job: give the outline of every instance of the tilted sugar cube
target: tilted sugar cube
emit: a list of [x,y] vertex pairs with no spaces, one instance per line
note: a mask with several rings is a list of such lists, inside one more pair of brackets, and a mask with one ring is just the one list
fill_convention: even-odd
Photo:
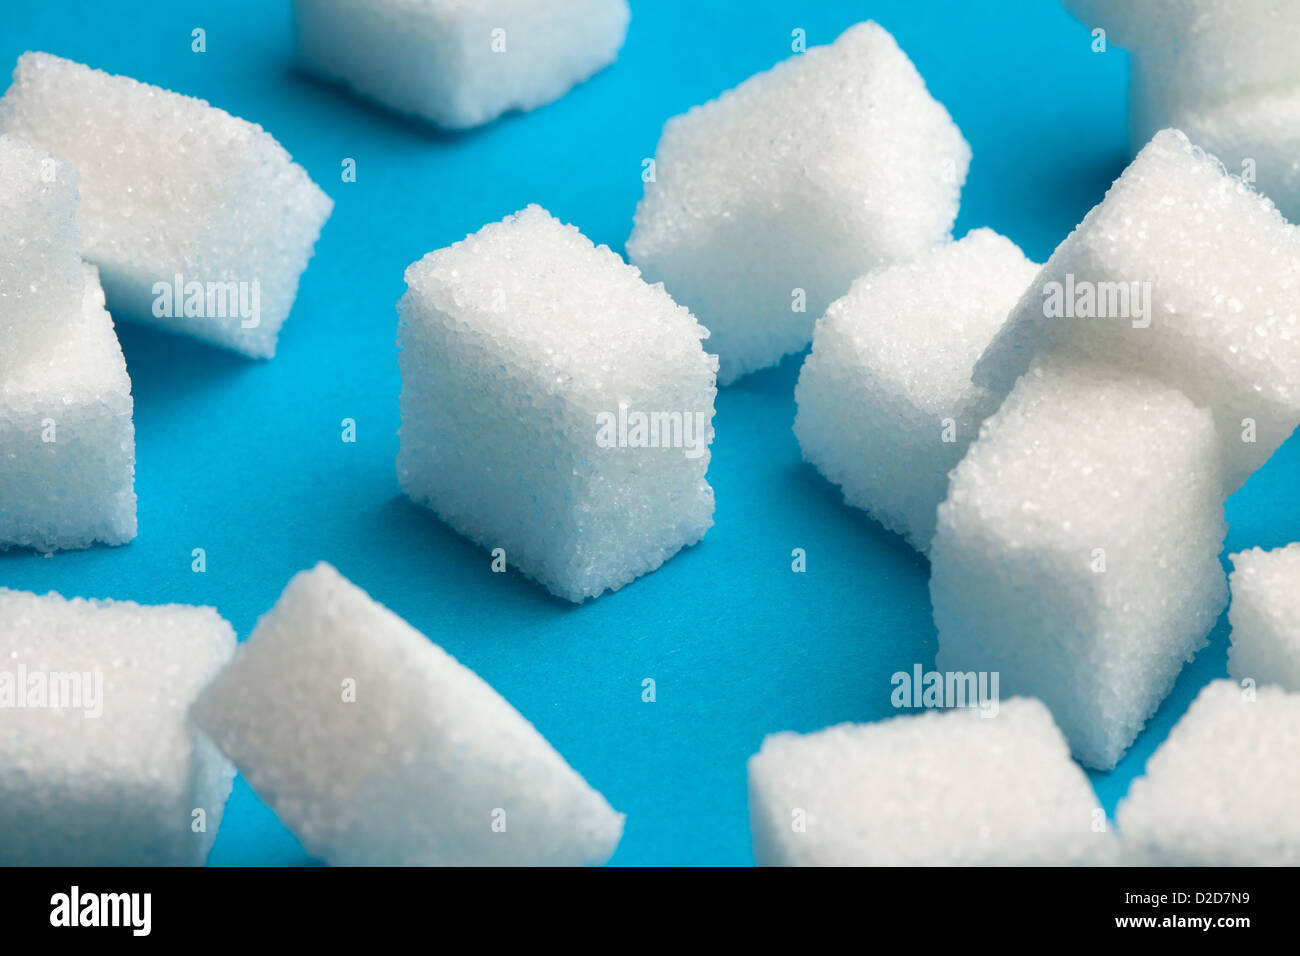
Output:
[[333,865],[575,865],[604,863],[613,852],[622,834],[623,818],[569,766],[532,725],[474,673],[325,564],[295,576],[226,669],[207,688],[192,709],[196,721],[234,761],[242,774],[312,854]]
[[1070,759],[1066,743],[1041,701],[1018,698],[1001,702],[995,712],[970,709],[925,712],[867,724],[843,724],[805,735],[788,732],[769,735],[749,762],[749,805],[755,860],[761,866],[1082,865],[1110,862],[1115,846],[1085,773]]
[[358,93],[401,112],[416,114],[446,128],[467,128],[485,123],[510,110],[530,110],[552,101],[615,60],[625,38],[630,14],[626,0],[440,0],[436,4],[417,0],[294,0],[298,58],[307,69],[325,78],[341,81]]
[[1002,692],[1039,697],[1048,705],[1080,762],[1103,770],[1113,767],[1170,690],[1182,666],[1202,646],[1227,600],[1226,582],[1218,557],[1226,533],[1216,437],[1210,414],[1167,385],[1140,376],[1083,364],[1035,366],[1017,385],[952,474],[948,498],[940,507],[931,553],[931,592],[938,635],[938,670],[999,673]]
[[975,368],[974,381],[1004,396],[1038,353],[1077,356],[1138,370],[1165,380],[1215,414],[1226,492],[1237,490],[1300,423],[1300,234],[1269,203],[1174,129],[1160,132],[1116,181],[1103,199],[1058,247]]
[[58,340],[61,327],[80,311],[85,281],[78,246],[80,232],[77,220],[77,179],[75,171],[53,159],[48,153],[8,136],[0,135],[0,383],[10,370],[24,363],[33,352]]
[[81,284],[76,310],[60,319],[57,341],[24,352],[22,364],[0,374],[0,550],[16,546],[45,551],[86,548],[95,543],[121,545],[136,537],[135,451],[131,384],[95,268],[78,264]]
[[78,170],[83,256],[99,266],[110,306],[119,319],[138,319],[255,357],[272,357],[280,329],[296,297],[298,282],[333,203],[266,131],[201,101],[40,52],[20,56],[12,85],[0,103],[0,130],[39,146]]
[[1278,684],[1290,691],[1300,692],[1300,542],[1270,551],[1255,548],[1231,555],[1234,569],[1229,578],[1231,601],[1229,612],[1231,632],[1228,666],[1229,675],[1236,680],[1252,679],[1260,684]]
[[802,369],[796,391],[798,410],[794,428],[806,460],[843,489],[847,503],[868,511],[886,527],[902,535],[921,552],[927,551],[934,531],[937,506],[947,495],[948,475],[978,433],[980,423],[998,407],[993,394],[971,383],[972,368],[1038,271],[1013,242],[988,229],[977,229],[956,243],[937,246],[912,259],[884,266],[857,280],[845,296],[835,301],[816,325],[812,350]]
[[630,261],[692,311],[711,332],[710,345],[720,357],[719,381],[724,385],[806,346],[815,320],[861,276],[883,262],[909,257],[950,235],[971,150],[944,107],[931,97],[920,74],[887,31],[871,21],[848,28],[835,42],[792,57],[711,101],[666,122],[627,248]]
[[1127,862],[1163,866],[1300,866],[1300,820],[1295,812],[1300,791],[1300,695],[1275,686],[1246,690],[1226,679],[1207,684],[1147,763],[1145,776],[1136,779],[1115,813]]
[[176,605],[143,606],[127,601],[92,601],[0,589],[0,836],[0,864],[53,866],[202,865],[218,831],[235,770],[189,722],[186,711],[199,689],[229,658],[236,644],[233,629],[211,608]]
[[682,547],[698,542],[712,523],[713,493],[706,480],[714,410],[716,359],[700,347],[706,331],[660,287],[648,285],[616,255],[534,205],[412,265],[406,272],[408,291],[400,302],[399,353],[402,380],[399,481],[407,496],[433,510],[452,527],[489,550],[504,549],[506,565],[538,581],[556,595],[576,602],[622,586],[661,565]]

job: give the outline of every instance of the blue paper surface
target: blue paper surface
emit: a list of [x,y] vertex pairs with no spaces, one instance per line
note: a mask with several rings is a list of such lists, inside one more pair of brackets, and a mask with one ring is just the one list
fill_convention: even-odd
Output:
[[[139,538],[128,546],[58,554],[0,553],[0,584],[82,596],[215,605],[244,639],[293,573],[324,559],[491,682],[628,820],[615,864],[751,864],[744,764],[767,733],[890,717],[891,674],[934,665],[935,642],[925,560],[858,510],[805,463],[791,431],[799,356],[720,391],[710,478],[717,496],[716,524],[703,541],[623,590],[575,608],[514,574],[491,574],[489,556],[401,497],[395,476],[399,381],[394,338],[404,268],[423,255],[535,201],[621,253],[663,122],[790,55],[792,30],[805,29],[809,45],[828,43],[853,22],[873,17],[892,32],[962,129],[975,153],[955,233],[989,225],[1043,262],[1125,165],[1127,54],[1091,52],[1089,32],[1048,0],[794,2],[790,0],[634,0],[630,37],[617,63],[554,104],[468,133],[446,134],[382,111],[294,70],[288,0],[43,2],[10,5],[0,43],[0,69],[8,70],[23,50],[44,50],[197,97],[266,127],[336,201],[273,361],[259,363],[137,325],[118,323],[135,395]],[[1229,502],[1228,552],[1300,539],[1300,452],[1293,440]],[[1202,684],[1225,674],[1226,626],[1224,621],[1115,772],[1091,776],[1109,813]],[[302,847],[240,780],[209,863],[309,863]],[[190,50],[194,28],[207,30],[207,53]],[[807,551],[807,573],[790,570],[794,548]],[[206,549],[206,573],[190,570],[194,548]],[[340,179],[344,159],[356,159],[357,182]],[[340,440],[346,418],[356,420],[357,442]],[[656,702],[641,700],[645,678],[656,681]]]

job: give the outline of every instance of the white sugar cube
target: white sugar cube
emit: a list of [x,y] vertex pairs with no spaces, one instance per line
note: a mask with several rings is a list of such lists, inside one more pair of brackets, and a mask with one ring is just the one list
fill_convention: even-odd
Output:
[[1228,667],[1229,675],[1237,680],[1251,679],[1261,684],[1278,684],[1290,691],[1300,692],[1300,542],[1270,551],[1255,548],[1231,555],[1234,569],[1229,578],[1231,601],[1229,612],[1231,632]]
[[659,566],[681,548],[699,541],[712,523],[713,493],[706,480],[714,409],[716,360],[700,346],[706,331],[660,287],[648,285],[614,253],[534,205],[449,247],[433,252],[407,269],[399,332],[402,381],[399,480],[404,492],[476,542],[561,597],[576,602],[620,587]]
[[203,684],[228,660],[236,645],[233,630],[211,607],[143,606],[127,601],[91,601],[0,589],[0,865],[85,866],[202,865],[215,838],[235,771],[188,720],[187,709]]
[[1113,767],[1170,690],[1182,666],[1202,646],[1227,600],[1226,580],[1218,558],[1226,530],[1215,431],[1210,415],[1174,389],[1150,379],[1097,366],[1035,366],[1018,384],[952,474],[949,495],[938,511],[938,526],[931,550],[931,593],[938,632],[938,670],[998,672],[1003,693],[1037,696],[1048,705],[1080,762],[1105,770]]
[[811,339],[814,320],[859,277],[883,262],[909,257],[950,235],[971,150],[944,107],[931,97],[920,75],[890,34],[872,21],[853,26],[830,45],[808,49],[665,124],[627,248],[630,261],[692,311],[711,331],[710,345],[720,357],[719,382],[726,384],[804,347]]
[[1247,690],[1226,679],[1208,684],[1147,763],[1145,776],[1136,779],[1115,814],[1127,860],[1135,864],[1166,866],[1300,866],[1300,819],[1296,813],[1300,782],[1300,695],[1273,686]]
[[1013,242],[988,229],[977,229],[956,243],[939,245],[912,259],[884,266],[857,280],[845,296],[835,301],[815,327],[812,351],[802,369],[796,391],[798,411],[794,427],[805,459],[843,489],[847,503],[868,511],[887,528],[901,534],[918,550],[927,552],[935,527],[937,505],[947,496],[948,475],[978,433],[980,423],[998,407],[993,394],[971,383],[972,368],[1038,271]]
[[1175,385],[1197,404],[1212,409],[1218,430],[1226,492],[1237,490],[1300,423],[1300,235],[1269,203],[1175,130],[1160,132],[1053,254],[973,372],[975,381],[1004,396],[1038,353],[1083,357],[1143,371]]
[[1070,759],[1066,743],[1042,702],[1018,697],[1001,703],[992,717],[976,709],[933,711],[866,724],[843,724],[805,735],[788,732],[766,736],[759,753],[749,760],[749,804],[755,858],[759,865],[790,866],[1080,865],[1109,863],[1115,848],[1093,790],[1081,768]]
[[1280,213],[1290,222],[1300,221],[1300,85],[1275,92],[1243,95],[1219,104],[1176,108],[1167,112],[1156,112],[1155,108],[1138,102],[1141,80],[1137,73],[1133,88],[1134,107],[1131,116],[1134,137],[1134,151],[1139,150],[1155,129],[1165,126],[1177,127],[1195,144],[1216,156],[1230,172],[1245,179],[1276,205]]
[[24,363],[33,352],[58,341],[63,327],[81,310],[85,282],[78,246],[80,232],[76,217],[77,179],[75,172],[43,151],[11,137],[0,135],[0,383],[8,371]]
[[310,853],[333,865],[575,865],[604,863],[622,836],[623,818],[571,768],[530,723],[474,673],[325,564],[295,576],[232,661],[196,702],[192,714]]
[[25,352],[22,364],[0,374],[0,551],[17,545],[45,552],[89,547],[92,543],[123,545],[136,536],[136,497],[134,491],[134,435],[131,384],[95,268],[78,265],[82,285],[76,310],[59,321],[57,341]]
[[1066,0],[1066,7],[1090,29],[1103,28],[1107,33],[1107,43],[1128,49],[1146,73],[1159,75],[1168,99],[1186,104],[1206,104],[1247,91],[1260,91],[1300,83],[1300,61],[1294,54],[1300,43],[1300,7],[1290,0]]
[[18,61],[12,85],[0,104],[0,130],[39,146],[78,170],[83,256],[99,266],[110,306],[119,319],[141,320],[255,357],[272,357],[280,328],[296,297],[298,282],[333,203],[266,131],[201,101],[43,53],[26,53]]
[[402,112],[420,115],[445,128],[464,128],[483,124],[510,110],[529,110],[552,101],[615,60],[625,38],[630,14],[626,0],[440,0],[437,4],[415,0],[294,0],[298,55],[304,67],[328,79],[341,81],[364,96]]

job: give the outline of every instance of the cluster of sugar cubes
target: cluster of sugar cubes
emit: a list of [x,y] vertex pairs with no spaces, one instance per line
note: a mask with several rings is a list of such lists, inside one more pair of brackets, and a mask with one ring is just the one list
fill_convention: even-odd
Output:
[[398,477],[405,494],[433,510],[453,528],[493,552],[503,548],[505,561],[561,597],[577,602],[619,587],[659,566],[680,549],[699,541],[712,524],[713,492],[706,480],[714,407],[717,360],[700,345],[707,332],[659,286],[650,286],[615,253],[533,205],[449,247],[431,253],[406,271],[408,290],[400,303],[401,426]]
[[941,244],[913,258],[881,267],[858,279],[845,296],[835,301],[816,323],[811,354],[803,365],[795,393],[799,411],[794,426],[804,457],[843,489],[847,503],[863,508],[922,552],[928,551],[939,503],[948,495],[948,473],[959,462],[984,421],[999,405],[994,394],[971,383],[972,368],[1038,271],[1013,242],[987,229],[978,229],[955,243]]
[[1271,198],[1290,219],[1300,218],[1300,59],[1300,6],[1290,0],[1121,0],[1066,0],[1066,7],[1090,29],[1105,29],[1108,41],[1131,51],[1131,73],[1129,126],[1131,149],[1134,154],[1161,128],[1181,129],[1192,141],[1220,157],[1232,170],[1252,176],[1263,193]]
[[1230,556],[1234,568],[1229,578],[1231,601],[1229,612],[1231,632],[1228,666],[1229,675],[1239,681],[1250,679],[1260,684],[1277,684],[1292,692],[1300,692],[1300,542],[1270,551],[1254,548]]
[[193,706],[193,717],[314,856],[334,865],[583,865],[605,863],[621,839],[623,818],[563,760],[538,731],[481,678],[326,564],[296,576],[225,669],[207,687]]
[[1072,234],[1058,247],[974,368],[973,383],[1007,399],[952,476],[931,551],[934,612],[939,634],[939,668],[997,670],[1008,692],[1036,695],[1048,703],[1080,760],[1098,768],[1112,767],[1168,692],[1181,666],[1201,645],[1225,603],[1226,587],[1217,557],[1224,537],[1222,501],[1264,463],[1300,422],[1300,237],[1269,202],[1174,130],[1156,135]]
[[266,131],[204,102],[40,52],[20,56],[12,85],[0,103],[0,130],[48,151],[79,174],[82,254],[99,268],[109,305],[119,319],[141,320],[255,357],[270,357],[332,202]]
[[136,536],[133,406],[130,381],[95,268],[81,262],[77,172],[44,152],[8,136],[0,135],[0,451],[0,548],[25,547],[43,551],[87,547],[94,543],[124,544]]
[[1300,234],[1268,201],[1177,131],[1165,130],[1155,136],[1072,233],[1056,249],[975,368],[974,381],[1003,397],[1039,353],[1094,359],[1160,377],[1215,414],[1226,494],[1236,490],[1263,464],[1300,423]]
[[298,58],[305,68],[329,80],[340,81],[361,94],[398,111],[418,115],[446,128],[467,128],[485,123],[510,110],[531,110],[561,97],[572,87],[614,61],[626,37],[630,15],[627,0],[441,0],[437,4],[405,0],[293,0]]
[[1113,861],[1116,848],[1093,790],[1081,768],[1070,759],[1067,745],[1046,707],[1036,699],[1014,698],[1002,702],[996,713],[970,708],[902,716],[872,724],[843,724],[805,735],[787,732],[768,736],[749,764],[749,799],[754,855],[759,866],[1101,865]]
[[201,687],[228,661],[236,646],[232,628],[212,608],[74,599],[0,589],[0,820],[0,865],[202,865],[216,835],[234,776],[234,769],[189,721],[186,711]]
[[1138,865],[1179,866],[1300,866],[1300,819],[1296,813],[1300,782],[1300,694],[1277,687],[1243,687],[1228,679],[1208,684],[1148,761],[1144,777],[1137,778],[1115,812],[1126,862]]
[[890,34],[872,21],[850,27],[832,45],[808,49],[665,124],[627,246],[629,260],[696,315],[711,332],[710,345],[720,358],[719,382],[725,385],[808,345],[816,318],[858,278],[878,264],[911,256],[947,237],[956,216],[971,150],[944,107],[929,94],[922,78]]

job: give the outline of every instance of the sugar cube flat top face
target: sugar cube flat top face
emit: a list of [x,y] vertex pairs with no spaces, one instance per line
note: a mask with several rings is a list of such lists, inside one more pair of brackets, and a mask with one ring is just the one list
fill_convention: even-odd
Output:
[[711,344],[720,354],[723,385],[808,343],[814,319],[857,278],[881,262],[909,256],[949,235],[971,151],[946,110],[929,94],[920,75],[889,33],[871,21],[849,28],[833,45],[809,48],[700,107],[667,121],[656,154],[653,180],[648,181],[627,246],[630,260],[694,312],[713,334]]
[[1099,804],[1082,770],[1070,760],[1065,742],[1043,703],[1025,697],[1003,701],[993,717],[970,709],[907,715],[869,724],[843,724],[810,734],[781,733],[768,736],[749,764],[749,796],[755,855],[759,865],[1060,865],[1105,863],[1112,857],[1113,843],[1109,833],[1094,831]]
[[703,352],[698,343],[709,335],[688,310],[674,303],[661,287],[649,285],[608,246],[596,246],[574,226],[564,224],[535,204],[411,265],[405,274],[409,290],[400,307],[409,331],[418,323],[453,324],[482,348],[500,348],[502,361],[550,392],[582,393],[588,391],[636,393],[637,389],[664,387],[688,367],[700,381],[710,378],[717,361]]
[[[145,607],[131,602],[91,601],[0,589],[0,708],[6,733],[0,734],[0,863],[62,865],[201,864],[217,830],[234,771],[190,725],[185,713],[199,689],[228,659],[236,646],[233,630],[213,609],[175,605]],[[196,833],[194,810],[204,810],[205,830]]]
[[[201,101],[43,53],[28,53],[19,58],[13,84],[0,103],[0,130],[31,142],[78,170],[83,254],[100,267],[110,304],[119,318],[140,319],[258,357],[273,355],[278,331],[295,299],[298,281],[333,203],[265,130]],[[192,283],[202,284],[204,306],[196,316],[175,310]],[[207,306],[207,284],[223,295]],[[228,283],[234,283],[237,304],[230,304]]]
[[1229,651],[1229,675],[1236,680],[1252,679],[1260,684],[1278,684],[1290,691],[1300,692],[1300,542],[1271,551],[1255,548],[1231,555],[1234,569],[1229,578],[1231,597],[1229,616],[1232,642]]
[[480,678],[325,564],[297,575],[236,656],[195,705],[193,715],[311,853],[335,865],[570,865],[604,863],[620,840],[623,821],[526,720]]
[[77,220],[77,173],[46,153],[10,136],[0,135],[0,344],[0,381],[28,361],[35,350],[48,349],[59,339],[59,327],[79,310],[84,282],[78,247],[81,232]]
[[1297,795],[1300,791],[1300,695],[1273,686],[1247,690],[1229,680],[1218,680],[1206,686],[1147,763],[1146,774],[1135,781],[1115,813],[1128,863],[1173,866],[1300,866],[1300,821],[1296,817]]
[[95,543],[122,545],[135,538],[137,525],[134,480],[135,448],[131,383],[94,266],[78,266],[83,280],[78,310],[60,321],[56,340],[26,355],[22,365],[1,376],[0,380],[0,492],[0,550],[17,546],[43,551],[86,548]]
[[1178,386],[1196,403],[1213,409],[1219,429],[1226,491],[1236,490],[1300,423],[1300,237],[1271,204],[1175,130],[1159,133],[1055,252],[976,367],[975,381],[1004,395],[1036,355],[1045,351],[1091,358],[1140,369]]
[[1039,269],[1013,243],[988,229],[977,229],[958,242],[940,245],[912,259],[886,265],[857,280],[845,296],[833,303],[816,325],[812,353],[804,364],[795,393],[799,409],[794,428],[806,459],[843,489],[848,503],[864,508],[919,549],[927,551],[934,529],[936,508],[947,494],[948,473],[961,458],[984,418],[997,408],[990,393],[971,384],[971,369]]
[[298,58],[308,69],[329,79],[340,80],[359,93],[399,111],[420,115],[445,128],[465,128],[483,124],[510,110],[528,110],[549,103],[615,60],[626,36],[630,14],[626,0],[294,0]]
[[492,553],[502,548],[507,568],[534,578],[559,597],[576,602],[620,587],[661,565],[681,548],[698,542],[712,523],[713,495],[706,479],[714,409],[716,360],[700,346],[706,332],[692,315],[614,254],[533,206],[411,266],[400,307],[399,355],[402,377],[399,482],[409,496]]
[[1203,645],[1226,600],[1226,584],[1218,558],[1225,532],[1214,428],[1209,413],[1159,381],[1095,365],[1060,363],[1035,366],[1018,384],[952,474],[949,495],[938,511],[938,526],[931,551],[931,593],[939,636],[938,666],[942,670],[999,672],[1004,693],[1034,695],[1045,701],[1083,764],[1104,769],[1112,768],[1172,686],[1181,666]]

